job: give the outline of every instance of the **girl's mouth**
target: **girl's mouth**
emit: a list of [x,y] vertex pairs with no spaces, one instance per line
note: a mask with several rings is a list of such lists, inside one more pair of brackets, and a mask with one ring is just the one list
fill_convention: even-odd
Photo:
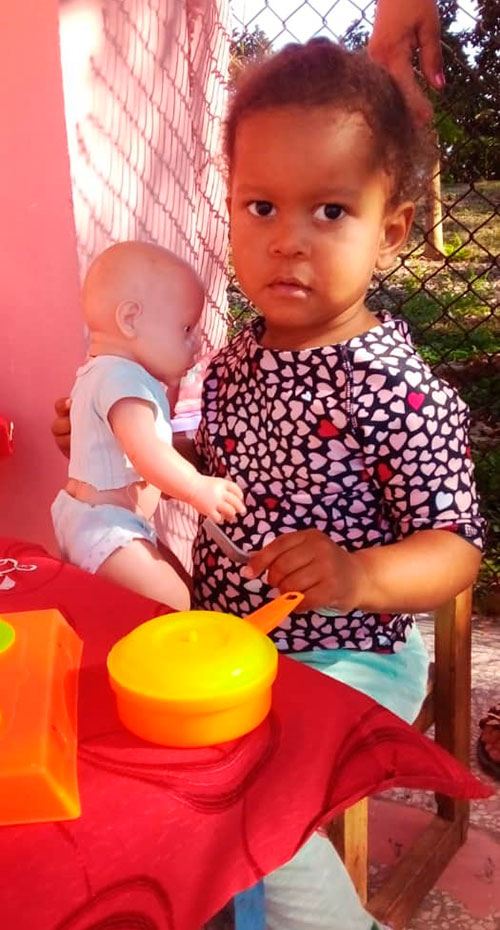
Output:
[[296,297],[303,298],[309,296],[312,289],[298,279],[290,278],[278,278],[270,283],[269,287],[274,295],[286,297]]

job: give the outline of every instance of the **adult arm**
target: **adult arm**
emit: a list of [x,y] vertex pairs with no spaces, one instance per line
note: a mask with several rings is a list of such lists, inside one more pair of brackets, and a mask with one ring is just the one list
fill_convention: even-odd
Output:
[[418,122],[424,124],[432,118],[432,107],[418,83],[413,64],[414,53],[418,51],[419,67],[428,85],[437,90],[441,90],[445,84],[440,39],[440,23],[436,0],[378,0],[373,29],[368,45],[368,51],[371,58],[388,70],[400,87]]

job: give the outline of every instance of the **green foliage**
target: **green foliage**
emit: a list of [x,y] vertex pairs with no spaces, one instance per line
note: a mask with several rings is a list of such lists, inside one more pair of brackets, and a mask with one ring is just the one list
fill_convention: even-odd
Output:
[[498,76],[498,52],[500,36],[500,0],[478,0],[476,18],[473,28],[457,32],[455,28],[459,3],[455,0],[439,0],[442,29],[442,42],[447,85],[442,93],[432,95],[435,112],[435,121],[441,145],[442,161],[442,177],[444,181],[471,181],[480,178],[491,179],[500,177],[500,94]]
[[469,259],[472,254],[472,250],[462,245],[462,240],[460,236],[457,232],[454,232],[447,242],[444,243],[444,250],[446,255],[456,261],[463,261]]
[[260,28],[256,26],[252,31],[244,30],[234,30],[232,35],[230,47],[229,78],[229,86],[231,90],[234,86],[240,73],[248,64],[256,62],[261,58],[270,53],[272,49],[272,45],[271,41]]

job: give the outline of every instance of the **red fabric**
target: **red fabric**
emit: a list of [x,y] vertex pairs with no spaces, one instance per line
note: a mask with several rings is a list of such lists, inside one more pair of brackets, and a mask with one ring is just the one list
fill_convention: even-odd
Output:
[[0,610],[11,611],[57,606],[84,640],[79,706],[79,777],[82,805],[82,818],[73,822],[0,828],[0,925],[18,930],[132,930],[196,930],[233,895],[289,859],[315,827],[362,796],[396,785],[437,790],[458,797],[486,797],[491,792],[437,746],[362,694],[281,656],[271,715],[257,730],[237,742],[202,750],[173,750],[140,741],[120,726],[106,677],[105,658],[111,645],[134,626],[165,610],[154,603],[53,559],[37,546],[0,539],[0,556],[38,565],[36,572],[14,572],[15,587],[0,593]]
[[13,430],[12,423],[8,421],[2,416],[0,416],[0,460],[13,454],[13,443],[12,438]]

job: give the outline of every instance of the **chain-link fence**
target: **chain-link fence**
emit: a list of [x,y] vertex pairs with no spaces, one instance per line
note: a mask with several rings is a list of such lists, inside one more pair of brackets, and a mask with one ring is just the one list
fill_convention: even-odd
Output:
[[[204,354],[212,352],[225,341],[227,310],[226,287],[227,220],[225,206],[225,185],[219,157],[219,135],[225,100],[230,46],[230,18],[226,0],[60,0],[60,29],[65,106],[78,248],[82,278],[90,262],[108,245],[126,239],[148,240],[172,249],[195,267],[205,283],[207,299],[202,324]],[[183,503],[162,505],[158,529],[188,567],[194,527],[193,514]],[[184,415],[199,404],[202,369],[200,365],[184,383],[180,406]]]
[[[440,2],[447,87],[441,95],[433,97],[437,138],[436,162],[425,200],[420,203],[410,242],[398,265],[388,272],[376,276],[368,301],[373,308],[385,308],[409,320],[418,349],[439,375],[455,385],[472,409],[472,448],[484,510],[489,520],[488,545],[477,592],[492,601],[491,593],[500,582],[500,312],[498,302],[500,287],[500,104],[499,73],[500,3],[493,0],[476,4],[446,0]],[[324,35],[354,48],[366,43],[375,11],[375,3],[356,3],[351,0],[314,0],[290,4],[289,0],[233,0],[234,24],[232,51],[232,75],[249,61],[292,41],[306,41],[313,36]],[[233,332],[253,312],[233,279],[229,289]]]
[[[224,174],[220,156],[220,130],[228,78],[251,58],[291,41],[305,41],[313,35],[327,35],[356,48],[367,40],[375,10],[375,3],[349,0],[231,0],[232,21],[226,0],[66,0],[61,0],[61,31],[66,108],[78,242],[82,274],[93,257],[112,242],[127,238],[148,239],[170,247],[193,263],[207,283],[208,301],[203,323],[205,352],[214,351],[231,332],[252,312],[233,279],[229,284],[229,314],[226,298],[227,223],[224,206]],[[369,301],[407,317],[421,352],[441,376],[455,383],[471,407],[473,449],[484,508],[489,520],[489,540],[479,591],[497,587],[500,568],[500,313],[498,309],[500,227],[500,174],[498,55],[500,28],[500,0],[440,0],[447,87],[435,101],[438,145],[434,178],[425,203],[421,204],[408,250],[394,269],[377,277]],[[187,563],[190,533],[182,510],[171,512],[170,524],[180,555]]]

